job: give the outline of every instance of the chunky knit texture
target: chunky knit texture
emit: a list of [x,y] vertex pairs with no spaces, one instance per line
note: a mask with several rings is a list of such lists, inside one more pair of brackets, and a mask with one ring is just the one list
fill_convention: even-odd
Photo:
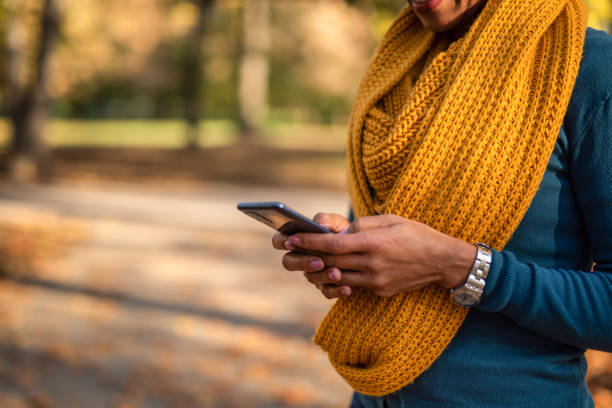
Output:
[[[571,94],[579,66],[586,27],[586,10],[582,0],[535,0],[528,2],[509,0],[490,0],[465,37],[447,47],[444,39],[424,29],[409,6],[400,14],[384,38],[372,61],[356,98],[349,130],[349,185],[353,207],[357,216],[392,213],[425,223],[445,233],[470,242],[484,241],[497,249],[503,249],[520,222],[536,192],[553,149]],[[348,298],[337,301],[319,327],[315,340],[327,353],[335,368],[355,390],[367,395],[384,395],[398,390],[411,382],[431,365],[448,345],[467,315],[467,311],[454,305],[445,289],[434,285],[421,290],[388,298],[378,297],[361,288]]]

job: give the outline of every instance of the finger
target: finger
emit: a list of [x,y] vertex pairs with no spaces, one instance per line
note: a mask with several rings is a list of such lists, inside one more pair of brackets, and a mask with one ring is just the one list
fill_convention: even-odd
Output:
[[283,256],[282,260],[282,264],[284,268],[290,271],[298,271],[313,272],[322,270],[324,267],[324,263],[319,257],[315,257],[307,255],[300,254],[293,252],[289,252]]
[[322,285],[321,291],[326,298],[330,299],[337,298],[341,298],[350,296],[353,290],[348,286],[344,285],[340,286],[328,285]]
[[395,215],[389,214],[384,215],[368,216],[358,218],[354,220],[348,228],[347,232],[350,233],[356,233],[356,232],[380,228],[388,227],[404,220],[400,217]]
[[333,255],[323,254],[319,255],[327,267],[335,267],[341,270],[368,271],[372,269],[372,257],[373,256],[359,253],[353,253],[349,254]]
[[324,213],[319,213],[314,216],[314,221],[332,231],[333,232],[340,232],[345,230],[349,227],[350,223],[347,218],[343,216],[338,214]]
[[337,268],[333,267],[317,272],[304,272],[303,274],[309,282],[315,285],[318,289],[322,289],[325,285],[359,287],[374,288],[381,284],[376,280],[375,276],[359,271],[341,270]]
[[359,271],[349,270],[342,270],[342,276],[340,284],[352,287],[362,287],[371,289],[379,287],[381,284],[380,279],[377,280],[377,276]]
[[314,283],[311,281],[310,274],[309,272],[303,272],[303,276],[311,283]]
[[276,249],[283,250],[289,250],[291,251],[295,249],[294,247],[292,248],[287,248],[286,243],[288,243],[287,239],[287,235],[277,232],[277,233],[273,235],[272,240],[273,247]]
[[332,284],[336,284],[341,281],[342,277],[342,272],[337,268],[328,268],[324,270],[317,272],[306,272],[304,273],[308,281],[316,285]]
[[344,254],[360,252],[365,252],[367,249],[366,241],[362,234],[323,234],[302,233],[289,236],[288,241],[294,246],[308,250],[331,254]]

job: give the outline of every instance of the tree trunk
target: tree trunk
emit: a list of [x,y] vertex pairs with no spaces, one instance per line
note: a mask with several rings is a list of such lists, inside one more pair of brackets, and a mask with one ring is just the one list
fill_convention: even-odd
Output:
[[4,102],[6,110],[10,112],[14,106],[18,103],[22,93],[22,87],[20,75],[24,70],[24,59],[21,50],[23,50],[25,42],[25,34],[23,24],[17,19],[9,15],[4,17],[5,27],[5,41],[4,45],[5,67],[4,67],[6,91],[7,91],[6,98]]
[[13,135],[9,165],[9,176],[16,181],[31,181],[38,180],[47,181],[52,178],[51,154],[44,140],[42,133],[47,120],[49,104],[47,90],[49,77],[51,52],[55,44],[59,28],[59,12],[57,7],[56,0],[46,0],[43,9],[41,17],[41,30],[39,42],[39,49],[36,57],[35,74],[33,82],[29,87],[20,86],[20,71],[23,66],[23,58],[20,51],[18,28],[12,28],[13,34],[7,36],[8,56],[10,61],[8,69],[9,81],[12,88],[9,96],[11,100],[10,117],[13,127]]
[[244,12],[243,53],[240,68],[239,90],[240,116],[241,127],[245,136],[250,137],[257,135],[261,130],[267,115],[268,105],[269,70],[270,26],[270,0],[244,0]]
[[199,10],[199,14],[198,19],[187,42],[185,60],[184,83],[184,99],[185,117],[187,125],[187,148],[194,149],[198,148],[200,129],[199,124],[201,109],[202,67],[203,61],[201,48],[204,40],[206,31],[212,12],[214,4],[214,0],[194,0]]

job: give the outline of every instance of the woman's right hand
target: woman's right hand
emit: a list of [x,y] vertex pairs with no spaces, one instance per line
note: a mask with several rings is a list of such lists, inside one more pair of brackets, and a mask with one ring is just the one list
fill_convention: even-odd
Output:
[[[317,282],[325,282],[322,284],[314,284],[327,299],[351,296],[352,290],[349,286],[336,284],[342,279],[342,274],[341,270],[335,267],[326,268],[321,259],[315,255],[311,255],[295,252],[296,248],[287,240],[288,236],[279,232],[274,235],[272,240],[274,248],[281,250],[285,250],[290,251],[283,256],[282,263],[285,268],[290,271],[302,271],[307,280],[313,284],[315,277]],[[350,225],[350,221],[345,217],[339,214],[319,213],[314,217],[314,221],[325,227],[335,233],[341,233],[347,230]]]

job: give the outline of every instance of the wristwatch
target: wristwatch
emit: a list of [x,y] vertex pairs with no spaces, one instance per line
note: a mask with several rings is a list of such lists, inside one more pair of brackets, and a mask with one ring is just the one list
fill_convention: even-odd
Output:
[[481,243],[477,243],[477,256],[465,283],[451,290],[451,297],[455,303],[462,307],[469,308],[473,307],[479,304],[482,296],[486,281],[490,268],[492,260],[492,253],[491,248]]

